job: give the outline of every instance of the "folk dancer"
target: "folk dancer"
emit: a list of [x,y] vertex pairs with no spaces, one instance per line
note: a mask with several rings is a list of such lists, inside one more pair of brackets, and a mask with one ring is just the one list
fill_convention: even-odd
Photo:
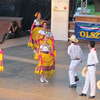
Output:
[[69,55],[71,60],[69,68],[69,75],[70,87],[72,88],[76,88],[77,86],[77,81],[79,81],[79,79],[77,75],[76,70],[77,66],[79,65],[82,60],[82,57],[83,53],[81,48],[78,44],[78,41],[75,35],[72,35],[69,39],[71,43],[70,44],[68,47],[68,55]]
[[4,70],[4,52],[0,47],[0,72],[3,72]]
[[87,96],[87,92],[88,92],[90,86],[90,97],[88,98],[92,99],[95,98],[96,92],[96,65],[98,62],[97,53],[95,47],[95,42],[94,41],[90,41],[89,47],[90,51],[88,55],[87,64],[88,70],[86,75],[85,82],[82,92],[80,95],[81,96]]
[[55,70],[55,56],[52,51],[52,47],[51,49],[50,46],[47,42],[47,40],[44,40],[44,44],[43,42],[40,46],[38,58],[39,63],[38,64],[35,69],[35,73],[40,75],[40,82],[44,83],[44,82],[48,83],[48,82],[47,78],[52,76],[54,74]]
[[37,48],[36,46],[37,42],[36,37],[39,31],[42,27],[41,22],[42,24],[41,13],[40,12],[36,12],[34,16],[35,16],[36,19],[34,21],[31,27],[30,34],[29,43],[28,41],[28,46],[32,48],[32,50],[33,48],[35,53]]
[[[36,47],[38,51],[41,44],[44,43],[45,37],[46,37],[47,42],[51,47],[53,51],[56,53],[56,51],[55,48],[54,48],[55,46],[54,46],[54,38],[52,32],[50,32],[50,30],[48,29],[48,24],[46,20],[45,22],[42,23],[42,29],[38,33],[36,37]],[[37,54],[34,56],[35,59],[37,59],[36,55],[37,56]],[[39,53],[37,52],[37,53]]]

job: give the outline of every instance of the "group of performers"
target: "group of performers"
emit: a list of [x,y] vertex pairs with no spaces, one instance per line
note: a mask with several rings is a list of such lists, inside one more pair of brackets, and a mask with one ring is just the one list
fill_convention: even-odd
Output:
[[[34,73],[40,75],[40,82],[44,83],[48,83],[48,78],[52,76],[55,72],[55,59],[56,53],[54,39],[53,35],[50,30],[48,26],[48,22],[46,20],[42,20],[40,12],[36,12],[35,15],[36,18],[33,23],[31,27],[30,34],[29,43],[28,41],[28,46],[31,47],[34,53],[34,59],[38,61],[38,63],[36,67],[35,68]],[[95,47],[95,43],[94,41],[90,41],[89,46],[90,51],[88,55],[87,64],[87,68],[88,70],[86,74],[85,80],[85,84],[81,94],[79,95],[82,96],[87,96],[87,92],[88,92],[90,86],[90,97],[91,99],[95,98],[96,92],[96,78],[95,74],[96,70],[96,65],[98,62],[97,54],[96,51]],[[78,43],[78,40],[75,35],[73,35],[69,38],[70,42],[70,45],[68,47],[68,55],[70,56],[71,62],[69,66],[69,78],[70,88],[76,88],[77,86],[77,81],[79,81],[79,79],[76,71],[78,64],[82,62],[84,56],[81,48]],[[0,48],[0,71],[2,72],[4,70],[3,67],[3,52]]]
[[36,18],[33,23],[31,27],[30,40],[29,38],[28,46],[29,46],[33,49],[34,53],[34,59],[39,61],[38,62],[38,63],[36,67],[35,66],[35,71],[34,71],[35,73],[40,75],[40,82],[44,83],[49,81],[47,79],[47,78],[52,76],[54,74],[55,70],[55,60],[56,52],[54,44],[54,38],[48,26],[48,22],[46,20],[42,20],[41,18],[41,14],[40,12],[36,12],[35,15]]
[[[79,95],[82,96],[87,96],[87,94],[90,88],[90,97],[88,98],[93,99],[94,99],[96,94],[96,65],[98,62],[97,54],[96,51],[95,47],[95,43],[94,41],[90,41],[89,45],[88,46],[90,51],[88,55],[87,62],[87,72],[84,74],[86,74],[85,77],[85,83],[81,94]],[[77,81],[79,81],[79,80],[76,69],[77,69],[78,64],[81,63],[84,57],[82,50],[78,43],[78,40],[75,35],[73,35],[69,38],[70,42],[70,45],[68,47],[68,55],[70,56],[71,62],[69,68],[69,74],[70,88],[76,88],[77,86]]]
[[[31,28],[31,32],[29,41],[28,45],[33,49],[35,56],[34,54],[34,59],[38,60],[38,63],[36,67],[35,68],[35,73],[40,75],[40,82],[44,83],[49,81],[47,79],[47,78],[53,75],[55,71],[55,60],[56,52],[54,44],[54,40],[53,36],[48,27],[48,22],[41,19],[41,14],[40,12],[36,12],[35,16],[36,18],[33,23]],[[98,62],[98,60],[95,47],[95,42],[91,40],[89,45],[90,53],[88,55],[87,64],[87,68],[88,70],[86,74],[85,83],[84,87],[80,96],[87,96],[87,93],[90,86],[90,99],[95,98],[96,90],[96,77],[95,75],[96,65]],[[70,45],[68,47],[68,55],[70,56],[71,62],[69,66],[69,80],[70,88],[76,88],[77,86],[77,81],[79,81],[79,77],[78,77],[76,69],[77,69],[78,64],[80,64],[83,60],[83,52],[81,48],[78,43],[78,40],[75,35],[73,35],[69,38],[70,42]]]

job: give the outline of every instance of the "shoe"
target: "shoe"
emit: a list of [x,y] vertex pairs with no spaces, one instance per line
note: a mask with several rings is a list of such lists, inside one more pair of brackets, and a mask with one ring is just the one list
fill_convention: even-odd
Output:
[[44,82],[48,83],[48,80],[44,79]]
[[68,87],[72,88],[76,88],[78,86],[75,84],[71,85]]
[[43,78],[40,78],[40,82],[43,83],[44,83],[44,82]]
[[78,96],[88,96],[86,94],[82,93]]
[[43,80],[44,78],[44,82],[48,83],[48,81],[44,76]]
[[77,76],[75,76],[75,82],[79,81],[79,77]]
[[96,97],[94,96],[90,96],[89,99],[94,99]]

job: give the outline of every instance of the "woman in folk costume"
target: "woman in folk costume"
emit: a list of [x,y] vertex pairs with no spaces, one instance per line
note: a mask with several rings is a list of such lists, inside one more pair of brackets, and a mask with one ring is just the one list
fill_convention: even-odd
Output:
[[32,49],[36,49],[36,37],[39,31],[42,27],[40,26],[42,26],[41,23],[42,23],[41,14],[40,12],[36,12],[35,15],[36,18],[33,23],[31,27],[30,36],[29,43],[28,41],[28,46],[34,48]]
[[49,25],[48,27],[48,23],[49,22],[45,21],[42,23],[42,27],[43,27],[39,32],[39,34],[37,36],[38,40],[37,38],[38,42],[36,43],[38,43],[38,47],[40,47],[40,46],[44,41],[45,36],[46,36],[47,42],[50,46],[52,49],[54,54],[56,55],[56,52],[54,44],[56,44],[54,42],[54,38],[52,32],[51,32],[49,28],[48,30]]
[[[35,37],[35,42],[34,47],[35,45],[36,51],[34,57],[35,60],[37,60],[37,57],[40,46],[44,41],[44,39],[47,34],[47,22],[45,20],[43,23],[42,21],[42,26],[40,30],[38,30],[38,32]],[[32,37],[34,37],[33,35]]]
[[45,36],[47,36],[48,32],[48,25],[47,21],[44,21],[42,24],[42,28],[39,30],[37,35],[36,36],[36,42],[37,48],[38,50],[40,46],[44,41]]
[[50,46],[47,42],[47,37],[45,37],[44,41],[40,46],[38,57],[38,60],[39,62],[35,69],[35,73],[40,75],[40,82],[45,83],[43,82],[48,82],[47,78],[53,75],[55,71],[55,56],[52,52],[52,48]]
[[37,48],[41,47],[40,46],[44,41],[45,35],[46,37],[47,27],[47,22],[43,22],[42,24],[42,28],[39,30],[37,36],[36,34],[36,38]]
[[31,29],[32,31],[34,27],[41,27],[41,20],[42,22],[41,17],[41,13],[40,12],[36,12],[35,14],[35,18],[36,18],[33,23],[31,27]]
[[52,32],[48,29],[48,31],[46,35],[47,41],[47,42],[50,46],[52,48],[52,52],[56,57],[56,55],[55,42]]
[[46,35],[46,38],[47,42],[50,46],[51,49],[52,47],[52,52],[56,57],[56,55],[55,42],[55,41],[52,33],[49,29]]
[[70,44],[68,47],[68,55],[69,55],[71,60],[69,68],[69,75],[70,87],[72,88],[76,88],[77,86],[77,82],[75,82],[79,80],[77,75],[76,72],[77,67],[82,60],[82,56],[83,54],[81,49],[79,45],[78,46],[78,41],[75,35],[72,35],[69,39],[71,43]]
[[95,47],[95,42],[94,41],[90,41],[89,47],[90,51],[88,55],[87,64],[88,71],[87,71],[85,79],[85,83],[81,94],[79,95],[82,96],[87,96],[87,93],[90,87],[90,97],[88,98],[93,99],[94,99],[96,94],[96,65],[99,61],[98,60],[97,53]]
[[1,48],[0,50],[0,72],[3,72],[4,70],[4,52]]
[[42,22],[42,29],[40,30],[39,31],[40,38],[42,41],[47,34],[48,30],[48,23],[49,22],[46,21]]

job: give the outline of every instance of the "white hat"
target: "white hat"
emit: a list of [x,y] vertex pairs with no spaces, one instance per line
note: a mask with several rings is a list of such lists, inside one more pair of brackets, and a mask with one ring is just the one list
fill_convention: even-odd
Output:
[[82,72],[81,72],[83,77],[87,77],[86,76],[88,70],[87,66],[84,66],[82,70]]
[[98,81],[97,82],[97,88],[100,89],[100,80]]
[[69,39],[69,40],[77,43],[78,41],[78,40],[75,35],[72,35]]

